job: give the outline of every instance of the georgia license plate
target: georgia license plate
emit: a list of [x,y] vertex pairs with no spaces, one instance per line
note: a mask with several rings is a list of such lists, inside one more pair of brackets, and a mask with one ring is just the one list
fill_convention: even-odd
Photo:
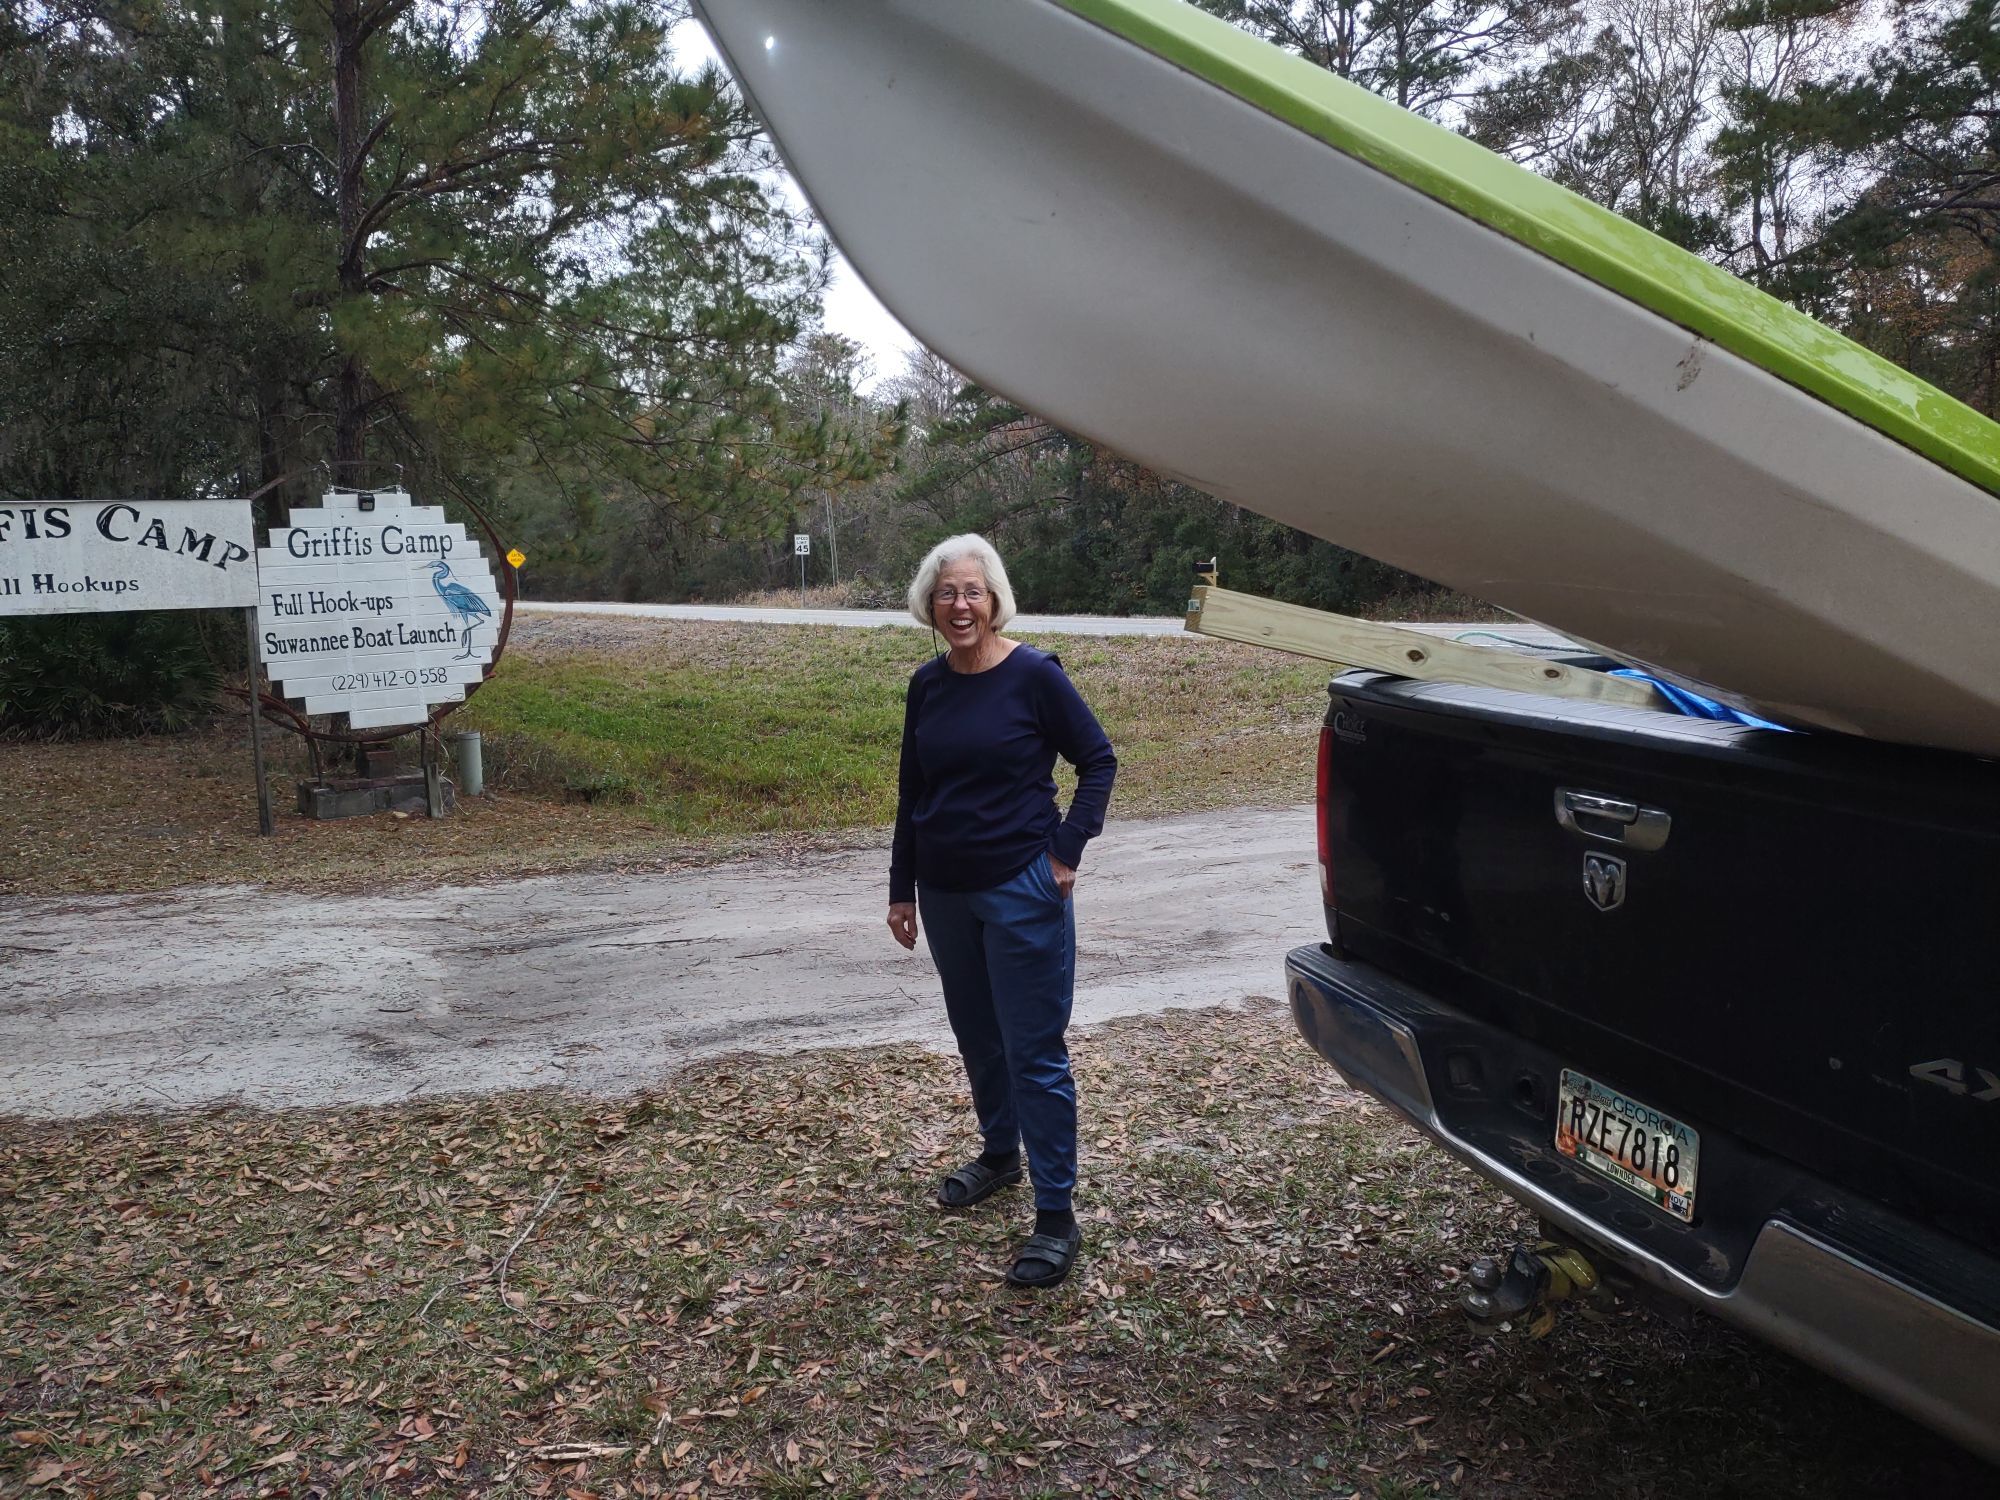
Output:
[[1565,1068],[1560,1077],[1555,1142],[1556,1149],[1686,1223],[1693,1220],[1699,1157],[1699,1135],[1691,1128],[1580,1073]]

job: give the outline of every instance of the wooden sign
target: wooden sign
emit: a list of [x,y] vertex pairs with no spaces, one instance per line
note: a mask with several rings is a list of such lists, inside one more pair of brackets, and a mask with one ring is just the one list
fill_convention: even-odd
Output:
[[278,690],[313,714],[345,713],[354,729],[420,724],[438,704],[458,701],[489,671],[501,618],[501,599],[487,560],[463,526],[448,521],[441,507],[416,507],[406,491],[329,491],[318,510],[294,509],[290,528],[272,528],[268,546],[258,551],[258,654]]
[[194,609],[250,606],[257,598],[252,511],[248,500],[176,501],[131,500],[0,504],[0,616],[135,610]]

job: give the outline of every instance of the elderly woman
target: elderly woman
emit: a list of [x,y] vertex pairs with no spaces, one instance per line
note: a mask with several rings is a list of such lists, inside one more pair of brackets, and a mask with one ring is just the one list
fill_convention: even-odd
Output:
[[[1070,1274],[1082,1244],[1071,1202],[1076,1172],[1076,1095],[1065,1042],[1076,968],[1073,887],[1086,841],[1101,831],[1117,763],[1105,734],[1054,656],[998,634],[1014,614],[1014,598],[1000,557],[983,537],[964,534],[939,543],[924,560],[908,595],[914,617],[941,634],[949,649],[916,670],[907,693],[887,923],[905,949],[915,949],[919,913],[942,983],[947,1011],[967,1072],[984,1150],[940,1184],[938,1203],[962,1209],[1021,1179],[1023,1141],[1035,1189],[1036,1223],[1006,1277],[1015,1286],[1053,1286]],[[1058,809],[1052,771],[1058,753],[1076,767],[1079,782],[1066,817]]]

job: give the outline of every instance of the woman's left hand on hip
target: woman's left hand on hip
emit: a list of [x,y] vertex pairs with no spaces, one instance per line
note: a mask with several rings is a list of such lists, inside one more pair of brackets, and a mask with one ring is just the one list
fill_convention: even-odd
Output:
[[1076,877],[1076,870],[1050,854],[1048,858],[1049,868],[1063,900],[1070,900]]

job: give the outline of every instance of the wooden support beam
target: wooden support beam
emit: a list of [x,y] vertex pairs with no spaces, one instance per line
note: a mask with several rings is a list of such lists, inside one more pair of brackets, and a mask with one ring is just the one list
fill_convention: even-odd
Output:
[[1264,646],[1349,667],[1375,670],[1410,679],[1445,681],[1645,708],[1667,707],[1652,685],[1518,653],[1463,643],[1396,626],[1370,622],[1201,584],[1194,587],[1185,622],[1186,630],[1217,638]]

